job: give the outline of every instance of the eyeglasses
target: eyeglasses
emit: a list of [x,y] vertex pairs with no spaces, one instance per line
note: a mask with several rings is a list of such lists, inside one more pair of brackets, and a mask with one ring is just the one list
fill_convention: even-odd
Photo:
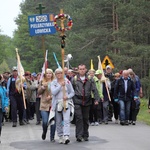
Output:
[[62,72],[57,72],[59,73],[55,73],[58,74],[62,74]]

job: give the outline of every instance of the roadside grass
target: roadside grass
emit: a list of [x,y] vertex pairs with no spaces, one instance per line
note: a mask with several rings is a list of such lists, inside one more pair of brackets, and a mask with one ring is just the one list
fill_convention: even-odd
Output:
[[141,99],[141,103],[140,110],[138,115],[137,120],[145,123],[148,125],[150,125],[150,109],[148,109],[148,99]]

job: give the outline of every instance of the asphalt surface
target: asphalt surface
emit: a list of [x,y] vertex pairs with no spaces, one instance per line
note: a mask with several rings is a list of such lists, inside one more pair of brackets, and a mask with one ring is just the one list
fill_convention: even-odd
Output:
[[12,127],[12,123],[6,121],[3,127],[1,139],[0,150],[150,150],[150,126],[146,125],[143,123],[137,122],[137,124],[136,125],[122,126],[119,124],[115,124],[114,121],[109,123],[108,125],[102,124],[98,126],[90,126],[89,130],[90,134],[89,141],[87,142],[77,142],[75,136],[75,126],[71,124],[71,133],[70,138],[71,142],[67,145],[58,143],[58,137],[56,132],[56,136],[55,139],[56,141],[54,143],[50,142],[50,138],[49,137],[50,133],[48,131],[46,140],[44,141],[41,139],[42,129],[41,125],[35,125],[35,120],[30,120],[30,124],[22,126],[19,125],[18,124],[16,128]]

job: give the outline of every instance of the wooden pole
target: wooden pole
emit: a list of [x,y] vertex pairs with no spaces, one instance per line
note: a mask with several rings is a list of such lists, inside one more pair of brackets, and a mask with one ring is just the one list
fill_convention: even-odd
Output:
[[[65,43],[64,39],[65,41],[64,36],[65,36],[64,33],[64,24],[65,18],[63,17],[60,18],[60,23],[62,31],[60,37],[62,38],[61,45],[61,49],[62,47],[61,51],[62,63],[62,68],[63,72],[62,73],[63,77],[63,81],[65,81],[64,78],[65,75],[64,70],[64,61],[65,49],[64,51]],[[63,100],[64,110],[65,112],[66,110],[66,100]],[[64,98],[66,95],[65,90],[65,86],[63,86],[63,94]],[[61,9],[60,12],[60,14],[63,14],[63,9]]]
[[22,84],[23,86],[23,82],[21,70],[21,65],[20,58],[18,53],[18,49],[16,48],[17,59],[18,63],[17,66],[18,64],[18,70],[20,75],[19,76],[20,80],[21,84],[20,82],[21,86],[22,95],[23,97],[24,107],[26,110],[26,104],[25,99],[24,90]]
[[99,62],[98,69],[100,69],[102,72],[102,79],[104,80],[106,89],[107,91],[108,96],[109,100],[110,102],[111,100],[110,93],[109,92],[107,84],[105,75],[104,74],[104,73],[101,62],[100,57],[99,55],[98,57]]

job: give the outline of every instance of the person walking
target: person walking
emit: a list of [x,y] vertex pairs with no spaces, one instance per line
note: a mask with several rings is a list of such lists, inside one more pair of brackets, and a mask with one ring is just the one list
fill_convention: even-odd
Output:
[[87,76],[89,75],[86,74],[87,70],[86,67],[84,64],[80,64],[78,67],[78,70],[79,74],[74,77],[73,82],[72,82],[75,93],[75,97],[74,95],[73,100],[75,107],[75,115],[76,121],[75,125],[76,127],[76,139],[78,142],[82,142],[83,140],[88,141],[89,135],[89,130],[88,132],[89,126],[89,114],[90,108],[92,104],[91,93],[93,93],[95,102],[94,100],[95,105],[98,105],[99,101],[99,95],[94,81],[93,78]]
[[[45,140],[46,138],[46,137],[48,126],[48,122],[49,116],[52,100],[51,88],[49,87],[51,87],[51,83],[54,79],[55,77],[53,72],[52,69],[47,68],[45,72],[44,77],[41,82],[38,88],[38,95],[41,95],[40,105],[40,109],[42,118],[42,130],[43,128],[42,139]],[[55,124],[54,124],[50,126],[50,141],[53,142],[56,140],[54,139],[55,133]]]
[[2,122],[3,114],[4,112],[8,112],[8,97],[6,95],[6,89],[2,84],[3,78],[1,74],[0,77],[0,144],[1,142],[1,138],[2,126]]
[[133,81],[129,76],[129,72],[128,70],[124,70],[122,75],[124,75],[119,79],[117,80],[114,91],[114,101],[119,103],[120,111],[119,110],[120,114],[120,124],[123,125],[129,125],[129,120],[130,110],[132,99],[136,100],[138,98],[136,92],[135,86]]
[[[15,65],[12,69],[12,76],[8,79],[7,86],[7,94],[10,100],[11,110],[12,120],[13,124],[12,127],[16,127],[17,125],[17,111],[19,115],[19,123],[20,125],[24,125],[23,118],[24,107],[23,98],[22,92],[19,93],[19,92],[16,87],[16,82],[18,75],[17,68]],[[22,85],[20,84],[20,86],[24,86]]]
[[56,79],[52,82],[51,86],[51,90],[53,98],[53,101],[52,110],[55,111],[56,115],[56,125],[57,133],[59,137],[59,143],[62,144],[62,143],[67,144],[70,142],[69,135],[70,137],[70,120],[71,122],[70,116],[72,111],[70,110],[75,109],[72,107],[74,107],[73,103],[72,98],[74,95],[74,91],[71,82],[66,78],[64,78],[63,74],[63,70],[60,68],[59,68],[55,70]]

